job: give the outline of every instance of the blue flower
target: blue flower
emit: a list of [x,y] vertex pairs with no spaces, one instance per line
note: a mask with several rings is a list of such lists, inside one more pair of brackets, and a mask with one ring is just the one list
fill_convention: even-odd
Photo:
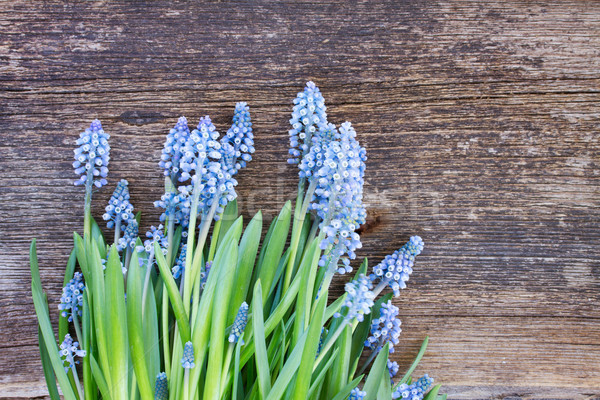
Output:
[[208,278],[212,265],[212,261],[207,261],[205,265],[204,269],[202,269],[200,273],[201,283],[201,288],[204,289],[207,282]]
[[354,388],[351,392],[348,398],[348,400],[360,400],[364,399],[367,394],[366,392],[358,388]]
[[[211,158],[216,160],[220,159],[221,155],[219,151],[221,146],[218,140],[219,134],[211,120],[208,116],[201,118],[197,128],[191,132],[184,145],[179,163],[181,174],[179,180],[182,182],[189,180],[194,184],[206,174],[206,167]],[[199,190],[203,190],[200,186]],[[190,193],[192,188],[189,188]]]
[[165,223],[167,220],[172,218],[175,224],[182,225],[185,229],[189,222],[189,208],[185,208],[186,196],[173,192],[167,192],[161,196],[160,200],[154,202],[154,206],[165,210],[160,217],[160,222]]
[[345,321],[351,323],[356,319],[361,323],[364,319],[364,315],[369,314],[374,304],[373,300],[375,296],[372,291],[372,283],[365,275],[361,274],[356,279],[345,284],[345,289],[347,296],[342,306],[346,308],[346,314],[344,315],[338,312],[334,315],[336,318],[344,316]]
[[371,334],[365,342],[365,346],[376,352],[380,351],[386,343],[389,343],[389,352],[394,353],[394,345],[399,344],[399,338],[401,331],[401,322],[397,317],[399,313],[399,309],[393,305],[391,301],[386,302],[381,305],[379,318],[373,319],[370,330]]
[[155,385],[155,393],[154,400],[168,400],[169,396],[168,387],[168,382],[167,377],[165,372],[160,372],[162,373],[157,374]]
[[88,184],[92,184],[99,188],[107,183],[106,179],[108,172],[108,168],[110,147],[108,143],[109,135],[103,131],[100,120],[94,120],[88,129],[81,133],[79,138],[75,143],[80,146],[74,150],[75,160],[73,164],[76,174],[80,176],[74,185],[82,185],[88,183],[88,179],[93,180]]
[[297,164],[304,154],[308,153],[311,142],[312,135],[318,130],[320,126],[327,123],[326,109],[324,99],[319,90],[313,82],[309,81],[306,85],[303,92],[298,93],[294,101],[294,105],[292,115],[290,122],[293,128],[289,131],[290,139],[290,148],[289,153],[291,157],[288,161],[291,164]]
[[194,354],[193,345],[191,341],[188,341],[185,345],[184,347],[183,356],[181,360],[182,367],[185,369],[191,369],[195,367],[194,358]]
[[399,370],[399,366],[397,362],[393,361],[393,362],[388,359],[387,364],[390,379],[393,379],[397,374]]
[[154,264],[154,243],[158,242],[164,255],[166,255],[168,246],[168,240],[164,234],[164,228],[162,224],[157,227],[151,225],[150,231],[147,232],[146,235],[149,239],[145,240],[143,246],[137,246],[136,251],[139,253],[145,252],[147,256],[140,256],[138,260],[141,268],[147,263]]
[[415,257],[420,254],[424,246],[423,240],[418,236],[412,236],[409,241],[403,247],[392,254],[386,256],[382,262],[373,267],[373,272],[370,276],[372,281],[380,279],[379,286],[389,286],[393,291],[395,296],[400,296],[400,289],[406,288],[406,281],[408,281],[414,264]]
[[180,170],[179,162],[183,152],[183,149],[190,133],[186,118],[182,116],[179,119],[175,127],[170,130],[167,136],[161,156],[159,166],[164,169],[164,175],[171,177],[172,181],[176,181],[177,177],[179,176]]
[[83,275],[79,272],[75,272],[73,277],[63,289],[58,307],[63,317],[68,317],[69,322],[73,322],[73,313],[80,317],[82,316],[83,294],[85,287],[83,280]]
[[243,333],[247,323],[248,309],[248,304],[245,302],[243,302],[240,307],[237,314],[232,327],[231,332],[227,340],[231,343],[237,343],[240,337]]
[[[323,154],[322,166],[310,177],[317,183],[310,209],[315,210],[321,220],[320,227],[326,236],[320,245],[325,252],[320,261],[320,265],[336,268],[340,274],[351,272],[350,261],[356,257],[355,251],[362,247],[359,234],[355,231],[366,221],[366,210],[362,202],[363,193],[366,150],[360,146],[356,138],[356,132],[348,121],[340,127],[339,140],[330,141]],[[337,263],[341,259],[344,266],[338,267]]]
[[429,389],[433,383],[434,380],[426,374],[424,376],[415,382],[410,385],[404,384],[399,385],[393,393],[392,396],[393,399],[411,400],[422,400],[425,394]]
[[75,357],[85,357],[86,353],[84,350],[79,349],[79,343],[73,340],[70,334],[66,334],[62,343],[59,350],[59,354],[64,363],[68,363],[68,366],[64,366],[66,372],[68,372],[70,368],[75,368],[75,364],[77,364],[80,362],[75,360]]
[[233,118],[233,124],[226,134],[221,140],[221,145],[224,150],[223,155],[226,165],[230,166],[229,174],[234,175],[241,169],[245,167],[247,162],[251,161],[252,157],[251,155],[255,152],[251,119],[250,117],[249,108],[245,102],[238,102],[236,105]]
[[178,258],[177,258],[174,266],[172,269],[172,274],[174,278],[175,279],[179,279],[182,275],[185,269],[186,258],[187,250],[187,245],[186,243],[182,243],[180,247],[180,250]]
[[119,238],[117,247],[120,252],[127,249],[134,249],[136,244],[137,239],[139,234],[139,229],[137,221],[134,217],[128,223],[126,228],[125,228],[123,237]]
[[130,196],[128,188],[128,180],[122,179],[117,185],[111,197],[103,215],[103,219],[107,222],[107,227],[111,229],[123,222],[127,223],[134,218],[133,211],[133,207],[129,201]]
[[321,330],[317,352],[317,358],[320,353],[322,349],[325,339],[326,339],[329,332],[327,328],[322,327]]
[[323,124],[312,138],[312,143],[310,149],[302,158],[299,165],[299,176],[302,178],[309,178],[315,175],[323,165],[326,157],[326,153],[329,145],[332,141],[340,139],[340,135],[334,124]]

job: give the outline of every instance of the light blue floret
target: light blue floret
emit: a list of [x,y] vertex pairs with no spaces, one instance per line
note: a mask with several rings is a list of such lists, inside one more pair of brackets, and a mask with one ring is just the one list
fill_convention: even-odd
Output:
[[75,357],[85,357],[86,353],[84,350],[79,349],[79,343],[73,340],[70,334],[66,334],[63,341],[60,346],[59,353],[64,365],[64,363],[69,364],[63,367],[67,373],[71,368],[75,368],[75,365],[80,362],[75,360]]
[[139,234],[139,229],[138,224],[135,218],[132,218],[128,223],[126,228],[125,228],[123,237],[120,238],[117,245],[119,252],[127,249],[134,249],[136,244],[137,239]]
[[299,163],[303,155],[307,154],[311,145],[311,138],[319,129],[321,125],[326,125],[327,121],[326,108],[323,97],[319,89],[313,82],[309,81],[306,85],[303,92],[298,93],[294,101],[294,105],[292,115],[290,121],[292,128],[289,132],[290,138],[289,163],[294,164]]
[[190,133],[186,118],[182,116],[179,119],[175,127],[170,130],[168,134],[163,148],[159,165],[164,171],[164,176],[170,176],[173,181],[175,181],[179,175],[180,171],[179,167],[179,163],[185,144]]
[[247,323],[248,311],[248,304],[245,302],[243,302],[240,307],[237,314],[232,327],[231,332],[227,340],[231,343],[237,343],[240,337],[243,333]]
[[74,151],[75,160],[73,164],[76,174],[81,177],[73,184],[78,185],[85,185],[90,174],[91,183],[99,188],[107,183],[106,179],[108,170],[110,147],[108,143],[109,135],[103,131],[100,120],[94,120],[91,124],[89,128],[82,132],[76,142],[79,147]]
[[175,264],[172,269],[172,274],[174,278],[175,279],[179,279],[182,275],[184,273],[186,260],[187,249],[187,245],[186,243],[182,243],[180,247],[180,250],[178,258],[176,260]]
[[68,317],[69,322],[73,322],[73,312],[79,317],[82,317],[83,295],[85,287],[83,280],[83,275],[79,272],[75,272],[73,277],[63,289],[58,307],[63,317]]
[[399,370],[399,366],[397,362],[388,360],[387,363],[388,370],[390,378],[391,379],[393,379],[397,374]]
[[363,400],[366,396],[367,394],[368,393],[358,388],[354,388],[351,392],[348,398],[348,400]]
[[392,254],[387,256],[377,265],[373,267],[373,272],[370,276],[372,281],[380,280],[380,284],[388,286],[393,290],[395,296],[400,296],[400,289],[406,288],[406,281],[408,281],[414,265],[415,257],[420,254],[424,246],[423,240],[418,236],[412,236],[409,241],[403,247]]
[[433,383],[434,380],[426,374],[415,382],[410,385],[404,384],[399,385],[393,393],[392,396],[393,399],[411,400],[422,400],[425,394],[429,389]]
[[169,397],[167,376],[165,372],[161,372],[156,376],[155,389],[155,393],[154,400],[168,400]]
[[103,215],[103,219],[107,222],[107,227],[111,229],[115,227],[115,225],[123,222],[126,223],[134,218],[133,211],[133,207],[129,201],[130,197],[128,186],[128,180],[122,179],[117,185],[111,197]]
[[365,346],[376,352],[380,351],[386,343],[389,343],[389,352],[394,353],[394,345],[399,344],[399,337],[402,331],[401,328],[401,322],[397,317],[399,313],[399,309],[393,305],[391,301],[386,302],[381,305],[380,312],[380,317],[372,320],[370,332],[371,334],[365,342]]
[[223,155],[226,164],[230,167],[229,173],[234,176],[240,169],[245,167],[252,158],[251,154],[255,153],[252,125],[248,104],[244,102],[238,102],[235,108],[232,126],[223,137],[221,140],[221,144],[224,150]]
[[355,318],[360,322],[364,320],[364,316],[370,313],[374,303],[374,295],[371,282],[365,275],[361,274],[358,278],[345,284],[346,298],[342,306],[346,308],[345,316],[339,312],[334,315],[337,318],[342,317],[349,323],[353,322]]
[[191,369],[195,367],[194,358],[194,354],[193,345],[191,341],[188,341],[185,345],[184,347],[183,356],[181,360],[182,367],[185,369]]

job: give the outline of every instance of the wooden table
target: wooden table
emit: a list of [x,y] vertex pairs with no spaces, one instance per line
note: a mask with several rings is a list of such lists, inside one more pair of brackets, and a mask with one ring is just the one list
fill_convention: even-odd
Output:
[[[73,186],[72,152],[77,135],[97,116],[112,136],[111,187],[122,177],[130,180],[133,205],[144,213],[143,228],[156,223],[158,214],[151,203],[161,196],[162,177],[157,164],[165,134],[181,114],[194,121],[208,113],[222,130],[228,125],[236,100],[250,103],[256,135],[256,158],[240,176],[241,209],[246,217],[263,208],[269,220],[295,189],[297,170],[286,164],[291,100],[309,78],[317,82],[326,98],[331,122],[352,121],[369,155],[365,192],[369,215],[361,256],[370,255],[373,263],[402,245],[412,233],[421,235],[427,244],[408,286],[398,301],[403,321],[402,345],[393,356],[405,369],[425,336],[431,336],[431,345],[417,373],[429,372],[453,398],[594,398],[600,393],[600,3],[569,1],[546,2],[440,1],[370,3],[270,2],[186,4],[167,1],[137,2],[27,2],[22,0],[0,3],[0,333],[0,398],[43,397],[45,390],[37,350],[36,324],[30,293],[27,245],[37,236],[42,277],[54,310],[60,295],[62,275],[75,230],[81,230],[83,190]],[[95,195],[94,214],[99,218],[112,189],[106,188]],[[342,291],[342,279],[334,285]]]

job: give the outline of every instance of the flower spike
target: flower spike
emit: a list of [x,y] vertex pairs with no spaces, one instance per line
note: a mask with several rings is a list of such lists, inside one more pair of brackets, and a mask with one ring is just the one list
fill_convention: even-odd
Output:
[[371,326],[371,336],[369,336],[365,342],[365,346],[378,353],[386,343],[389,343],[389,352],[394,353],[394,345],[399,344],[399,336],[402,331],[401,327],[401,322],[397,317],[399,313],[399,309],[393,305],[391,301],[386,302],[381,305],[379,318],[373,320]]
[[308,153],[311,142],[311,137],[318,130],[320,126],[327,123],[326,108],[323,97],[318,87],[312,81],[308,81],[303,92],[298,93],[294,101],[294,105],[292,115],[290,122],[293,128],[289,131],[290,139],[290,146],[288,163],[293,164],[298,164],[303,156]]
[[60,303],[58,307],[63,317],[68,317],[69,322],[73,322],[73,313],[78,317],[82,317],[83,297],[83,293],[85,289],[85,286],[83,282],[83,275],[79,272],[75,272],[73,277],[63,289],[62,295],[60,299]]
[[75,160],[73,164],[76,174],[81,177],[73,184],[77,185],[92,184],[99,188],[107,183],[106,179],[108,172],[108,168],[110,148],[108,142],[109,136],[102,128],[100,121],[96,119],[91,124],[89,128],[82,132],[76,142],[79,147],[74,150]]
[[373,273],[369,276],[373,282],[378,278],[380,281],[375,292],[379,293],[383,287],[388,286],[392,289],[396,297],[400,295],[400,289],[406,288],[406,281],[408,281],[414,265],[415,257],[420,254],[424,246],[423,240],[418,236],[412,236],[409,241],[403,247],[392,254],[385,257],[383,261],[377,265],[373,267]]
[[129,201],[130,197],[128,186],[128,180],[122,179],[117,185],[111,197],[103,215],[103,219],[107,222],[107,227],[111,229],[123,222],[127,223],[134,218],[133,211],[133,207]]
[[248,311],[248,305],[245,301],[241,305],[234,321],[228,341],[231,343],[237,343],[240,337],[243,333],[247,323]]
[[167,376],[165,372],[161,372],[156,376],[155,389],[155,395],[154,400],[168,400],[169,397]]
[[185,369],[191,369],[195,367],[194,358],[194,354],[193,345],[191,341],[186,342],[184,348],[183,356],[181,360],[182,367]]

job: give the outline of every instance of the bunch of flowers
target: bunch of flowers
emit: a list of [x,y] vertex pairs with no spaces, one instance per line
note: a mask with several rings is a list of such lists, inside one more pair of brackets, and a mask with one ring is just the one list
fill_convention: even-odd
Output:
[[167,134],[159,165],[166,182],[154,205],[163,211],[159,221],[140,239],[141,214],[134,214],[127,180],[120,180],[105,209],[107,237],[91,215],[92,192],[107,184],[109,157],[108,135],[96,119],[79,137],[74,166],[78,183],[85,186],[83,235],[74,233],[74,248],[67,264],[59,312],[58,345],[54,336],[38,271],[35,242],[31,246],[32,293],[40,328],[40,352],[50,397],[59,400],[59,389],[67,400],[98,399],[188,400],[197,399],[336,399],[387,399],[434,400],[445,398],[427,375],[413,381],[411,375],[426,349],[426,338],[413,364],[399,377],[400,366],[388,356],[400,350],[400,310],[391,302],[406,285],[418,254],[423,250],[423,241],[417,236],[369,270],[366,258],[339,298],[328,304],[330,284],[336,275],[350,274],[361,245],[359,229],[367,217],[363,199],[366,154],[350,121],[337,126],[327,120],[325,101],[318,87],[310,81],[294,101],[290,132],[290,163],[299,166],[299,184],[294,210],[288,200],[261,240],[263,221],[260,211],[245,226],[237,207],[237,176],[249,163],[255,150],[250,108],[242,101],[235,106],[232,124],[222,136],[207,115],[192,130],[183,116]]

